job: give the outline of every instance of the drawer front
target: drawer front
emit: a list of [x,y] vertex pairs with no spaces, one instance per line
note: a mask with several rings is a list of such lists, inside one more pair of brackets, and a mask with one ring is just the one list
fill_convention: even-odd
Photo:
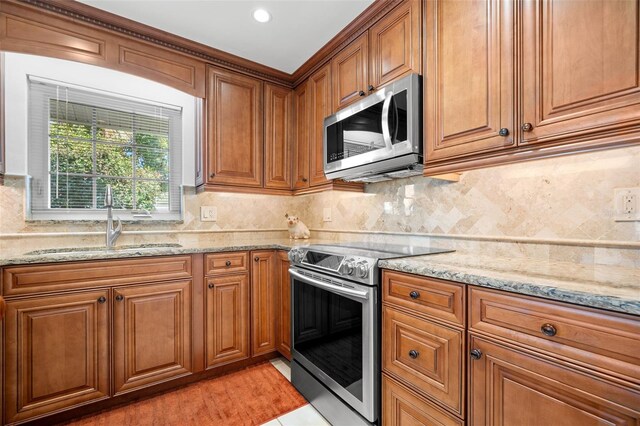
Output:
[[157,256],[145,258],[71,262],[6,267],[2,270],[4,295],[9,296],[97,287],[110,286],[180,279],[190,279],[192,274],[192,256]]
[[205,266],[207,275],[216,275],[230,273],[248,272],[248,260],[249,252],[224,252],[220,253],[210,254],[206,255]]
[[501,337],[525,346],[529,348],[533,347],[577,361],[587,368],[617,374],[628,380],[640,383],[640,318],[627,315],[612,313],[529,297],[488,290],[470,286],[470,330],[490,336]]
[[427,400],[419,396],[388,376],[383,374],[382,385],[382,424],[386,426],[463,426],[464,422],[439,408],[435,405]]
[[402,307],[412,309],[416,313],[439,319],[454,324],[464,326],[465,322],[465,285],[442,280],[422,277],[398,272],[383,271],[383,301]]
[[463,415],[463,394],[464,390],[463,377],[464,360],[462,356],[464,340],[464,331],[436,324],[432,322],[405,314],[388,307],[383,307],[383,371],[413,387],[420,392],[443,404],[458,415]]

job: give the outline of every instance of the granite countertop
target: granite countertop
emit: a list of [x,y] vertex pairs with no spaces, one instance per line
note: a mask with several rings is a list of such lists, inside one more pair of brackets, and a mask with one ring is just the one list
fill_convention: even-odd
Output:
[[[599,265],[586,265],[568,262],[558,262],[527,258],[504,258],[471,254],[460,252],[447,253],[379,261],[379,267],[388,269],[475,285],[587,306],[640,315],[640,269],[626,267]],[[269,249],[289,250],[293,245],[323,244],[333,244],[337,242],[317,239],[299,240],[277,239],[241,240],[187,244],[180,246],[170,243],[166,245],[150,244],[135,246],[122,246],[110,252],[102,248],[88,249],[84,248],[74,249],[80,251],[60,253],[45,249],[29,254],[7,248],[0,251],[0,266],[43,263],[184,254]]]
[[379,266],[382,268],[453,281],[576,304],[632,314],[640,315],[640,269],[625,267],[602,265],[586,265],[568,262],[558,262],[526,258],[505,258],[468,254],[456,252],[449,253],[379,261]]

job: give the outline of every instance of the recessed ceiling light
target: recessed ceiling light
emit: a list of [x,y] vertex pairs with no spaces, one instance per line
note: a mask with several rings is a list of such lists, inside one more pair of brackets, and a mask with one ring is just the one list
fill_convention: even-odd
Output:
[[271,19],[271,15],[267,10],[260,8],[253,11],[253,18],[257,21],[261,23],[265,23],[270,21]]

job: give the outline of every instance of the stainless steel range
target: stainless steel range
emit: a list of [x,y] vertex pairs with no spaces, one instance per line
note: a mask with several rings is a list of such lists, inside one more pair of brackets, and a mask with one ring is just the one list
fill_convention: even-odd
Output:
[[289,253],[292,294],[291,314],[292,320],[292,384],[335,426],[371,425],[377,423],[380,415],[380,383],[381,377],[380,354],[380,320],[381,312],[380,287],[381,278],[377,260],[440,253],[451,251],[436,248],[364,243],[344,243],[337,245],[314,245],[292,248]]

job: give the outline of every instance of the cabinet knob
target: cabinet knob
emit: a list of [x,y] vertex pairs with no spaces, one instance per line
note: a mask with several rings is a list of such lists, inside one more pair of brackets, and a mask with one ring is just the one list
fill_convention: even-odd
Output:
[[125,298],[122,295],[118,294],[117,296],[116,294],[115,300],[119,302],[123,300]]
[[410,358],[415,359],[419,356],[419,352],[415,350],[410,350],[408,354],[409,354]]
[[375,90],[375,87],[373,85],[369,85],[368,87],[368,91],[370,92]]
[[474,360],[478,360],[482,357],[482,353],[481,350],[477,349],[474,349],[470,351],[470,355]]
[[499,131],[499,135],[505,137],[509,135],[509,130],[506,128],[501,128]]
[[104,296],[102,296],[97,299],[98,303],[102,304],[106,302],[106,297]]
[[209,289],[213,289],[214,288],[214,284],[213,283],[209,283],[208,286]]
[[225,263],[225,264],[227,267],[231,266],[231,261],[229,260],[228,259]]
[[209,178],[214,178],[215,177],[215,173],[210,173],[209,176]]
[[302,180],[302,182],[306,182],[309,180],[305,177],[303,177]]
[[557,330],[552,324],[546,323],[541,327],[541,331],[544,335],[552,337],[556,335],[557,331]]
[[360,92],[359,90],[359,96],[365,96],[365,92],[361,90]]
[[254,261],[257,262],[261,259],[257,256],[255,258],[254,256]]
[[412,299],[418,299],[420,297],[420,293],[417,291],[411,291],[410,294],[409,294]]
[[522,131],[526,132],[530,132],[533,128],[533,125],[530,123],[523,123],[521,127]]

